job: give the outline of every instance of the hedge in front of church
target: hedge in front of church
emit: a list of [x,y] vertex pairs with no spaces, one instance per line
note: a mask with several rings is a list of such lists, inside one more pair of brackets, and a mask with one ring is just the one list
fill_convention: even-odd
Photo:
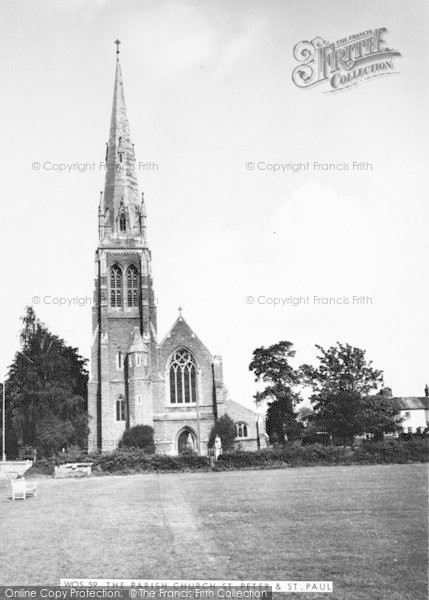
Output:
[[150,454],[139,448],[119,448],[111,452],[103,454],[73,454],[62,453],[55,457],[39,459],[26,474],[26,476],[40,474],[53,475],[55,466],[66,463],[89,462],[93,464],[92,470],[94,474],[109,473],[125,474],[147,472],[162,472],[209,470],[210,466],[208,458],[192,454],[177,456],[170,456]]
[[107,454],[96,456],[93,461],[93,468],[94,472],[125,473],[129,472],[134,473],[144,472],[175,471],[195,470],[208,469],[208,458],[189,453],[179,456],[170,456],[153,454],[149,455],[143,450],[135,448],[129,449],[119,449]]
[[256,452],[239,451],[222,455],[216,464],[215,470],[224,470],[248,468],[273,468],[327,465],[392,464],[402,464],[429,461],[429,439],[402,440],[398,439],[387,439],[379,442],[365,442],[353,448],[342,446],[327,446],[320,444],[304,446],[295,443],[288,445],[284,448],[275,450],[269,449]]
[[53,475],[55,465],[71,462],[92,462],[94,474],[107,474],[112,473],[123,474],[153,472],[207,471],[212,469],[218,471],[225,470],[277,468],[326,465],[391,464],[400,464],[420,462],[427,462],[429,457],[429,439],[398,440],[393,438],[378,442],[368,442],[354,448],[339,446],[327,446],[320,444],[304,446],[294,443],[280,449],[267,449],[256,452],[237,451],[222,454],[213,468],[208,458],[192,454],[173,456],[150,454],[139,448],[119,448],[112,452],[104,454],[62,454],[56,457],[39,459],[27,474],[42,474]]

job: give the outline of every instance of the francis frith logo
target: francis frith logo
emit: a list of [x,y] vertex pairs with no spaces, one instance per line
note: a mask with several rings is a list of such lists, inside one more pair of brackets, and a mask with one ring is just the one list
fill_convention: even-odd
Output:
[[311,41],[302,41],[296,44],[293,49],[294,58],[300,63],[293,71],[292,80],[299,88],[308,88],[320,83],[329,83],[330,87],[326,92],[334,92],[349,88],[363,81],[371,78],[395,73],[394,66],[394,58],[401,56],[400,52],[387,47],[384,38],[387,28],[378,28],[351,35],[335,42],[328,42],[320,37],[316,37]]

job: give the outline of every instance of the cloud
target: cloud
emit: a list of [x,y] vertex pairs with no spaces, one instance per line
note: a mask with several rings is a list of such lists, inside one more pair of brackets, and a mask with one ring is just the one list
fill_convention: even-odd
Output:
[[269,230],[265,234],[265,241],[271,251],[284,253],[287,249],[288,267],[298,272],[308,272],[313,269],[315,275],[323,272],[326,276],[328,271],[332,271],[332,265],[348,264],[349,269],[361,254],[359,247],[363,245],[362,230],[370,228],[371,219],[363,212],[356,199],[352,196],[341,197],[335,188],[327,187],[317,181],[308,181],[296,189],[285,202],[276,209],[270,220]]
[[404,283],[416,276],[416,258],[426,244],[422,206],[417,190],[413,190],[410,182],[404,183],[404,173],[399,172],[397,186],[390,171],[389,181],[383,171],[374,177],[374,182],[365,193],[343,194],[336,188],[315,180],[306,182],[294,190],[290,195],[273,213],[264,234],[264,243],[277,269],[282,262],[290,277],[332,289],[380,287],[397,285],[398,277]]
[[263,24],[259,19],[252,22],[249,18],[242,26],[242,33],[225,42],[218,50],[217,57],[217,64],[212,73],[209,83],[209,85],[213,87],[219,83],[219,81],[228,76],[238,63],[249,66],[245,59],[250,56],[253,50],[257,45],[263,28]]
[[145,10],[144,14],[133,20],[128,31],[129,43],[134,48],[136,55],[149,56],[151,64],[155,66],[159,74],[168,78],[176,78],[181,76],[184,71],[211,60],[215,53],[216,45],[216,35],[205,14],[199,8],[180,2],[170,2],[149,10]]
[[109,2],[109,0],[66,0],[68,1],[60,0],[51,0],[51,6],[59,12],[70,14],[77,13],[88,22],[96,19],[101,11]]
[[215,86],[252,52],[266,24],[264,20],[244,13],[236,15],[228,21],[228,15],[222,15],[226,25],[219,21],[219,14],[208,4],[201,7],[178,0],[159,5],[155,8],[145,7],[143,12],[132,19],[127,32],[127,45],[135,55],[149,61],[145,68],[149,66],[155,69],[159,75],[167,79],[176,80],[195,68],[204,69],[202,73],[209,88]]

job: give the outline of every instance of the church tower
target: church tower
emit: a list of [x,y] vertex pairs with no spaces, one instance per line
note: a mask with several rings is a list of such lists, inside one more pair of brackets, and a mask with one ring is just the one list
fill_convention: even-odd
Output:
[[100,197],[98,216],[99,243],[95,255],[95,285],[92,322],[93,337],[88,402],[90,421],[89,449],[106,451],[115,448],[125,428],[138,424],[153,425],[153,399],[158,378],[157,319],[151,271],[151,256],[146,237],[146,215],[144,197],[139,195],[135,167],[134,145],[131,140],[125,102],[123,82],[119,57],[119,41],[117,41],[117,57],[109,140],[106,149],[106,171],[104,192]]
[[117,57],[109,140],[106,150],[106,171],[104,192],[100,197],[98,216],[99,241],[95,256],[95,283],[92,324],[91,374],[88,393],[89,433],[89,451],[110,451],[117,447],[125,429],[139,424],[153,427],[156,453],[171,455],[193,452],[206,456],[213,424],[227,411],[237,423],[237,441],[246,448],[259,443],[259,433],[255,434],[255,415],[252,411],[226,399],[224,392],[222,358],[210,352],[184,318],[180,308],[178,318],[158,346],[157,339],[157,315],[153,287],[150,252],[146,234],[146,214],[144,198],[139,195],[135,167],[135,155],[128,122],[117,39]]

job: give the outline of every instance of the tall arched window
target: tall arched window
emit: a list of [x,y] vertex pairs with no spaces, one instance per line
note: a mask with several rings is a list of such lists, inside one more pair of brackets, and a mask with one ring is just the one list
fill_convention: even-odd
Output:
[[112,265],[110,272],[110,303],[112,307],[122,307],[122,271],[119,265]]
[[120,232],[126,232],[126,216],[124,212],[122,212],[119,217],[119,228]]
[[195,403],[197,398],[196,381],[196,364],[194,358],[188,350],[181,348],[176,351],[173,356],[170,365],[170,402],[173,404],[185,404]]
[[119,421],[124,421],[126,420],[125,409],[125,401],[123,397],[119,395],[119,397],[116,401],[116,420]]
[[127,301],[128,307],[137,307],[138,305],[139,290],[138,289],[138,272],[137,268],[132,264],[127,270]]
[[248,436],[247,424],[244,422],[237,422],[236,425],[236,437],[241,438],[247,438]]

